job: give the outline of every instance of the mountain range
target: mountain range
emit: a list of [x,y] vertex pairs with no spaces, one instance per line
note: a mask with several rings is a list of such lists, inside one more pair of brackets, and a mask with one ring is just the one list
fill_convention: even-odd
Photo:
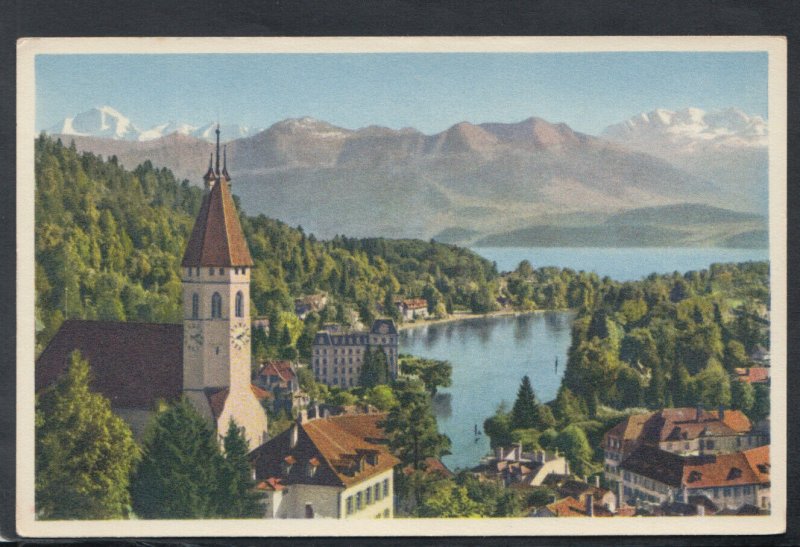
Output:
[[[462,244],[519,242],[519,232],[548,231],[551,241],[578,240],[588,229],[609,230],[607,222],[621,212],[644,208],[673,207],[682,204],[700,204],[751,215],[731,221],[724,215],[712,215],[705,238],[697,226],[687,231],[641,221],[641,229],[625,225],[628,243],[656,244],[737,245],[742,241],[759,243],[766,228],[766,122],[735,110],[707,113],[695,108],[676,112],[658,110],[607,128],[600,136],[588,135],[534,116],[518,123],[460,123],[430,136],[413,128],[393,129],[377,126],[349,130],[314,118],[286,119],[260,132],[239,136],[244,129],[232,129],[235,138],[227,142],[228,168],[234,178],[234,190],[248,214],[263,213],[327,238],[335,235],[437,238]],[[199,184],[212,149],[213,126],[198,134],[187,124],[165,124],[153,129],[154,138],[137,130],[127,118],[105,106],[71,118],[52,132],[73,140],[78,148],[106,156],[116,155],[123,165],[132,167],[146,160],[173,170],[177,176]],[[658,238],[644,235],[658,229]]]

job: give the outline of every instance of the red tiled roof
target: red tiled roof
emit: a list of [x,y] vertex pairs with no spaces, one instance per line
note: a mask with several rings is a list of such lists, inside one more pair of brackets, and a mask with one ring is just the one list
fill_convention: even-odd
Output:
[[283,381],[289,381],[295,379],[295,374],[292,368],[291,362],[287,360],[270,360],[265,364],[259,373],[260,376],[267,377],[271,375],[278,376]]
[[[765,383],[769,381],[770,373],[770,369],[765,367],[751,367],[744,369],[736,369],[737,375],[738,373],[737,379],[742,382],[753,384],[754,383]],[[741,374],[738,372],[742,370]]]
[[405,299],[400,302],[405,307],[409,309],[416,309],[427,308],[427,300],[420,298],[413,299]]
[[[587,515],[585,504],[570,496],[557,501],[546,506],[547,509],[557,517],[586,517]],[[593,503],[593,508],[594,516],[608,517],[613,515],[610,511],[599,505]]]
[[252,266],[253,262],[240,224],[227,181],[224,177],[218,179],[209,192],[205,195],[182,261],[181,266],[222,266],[226,267],[241,266]]
[[328,418],[337,426],[352,435],[377,444],[384,442],[387,438],[384,430],[380,425],[386,417],[387,413],[374,413],[370,414],[344,414]]
[[682,408],[670,408],[644,415],[631,416],[613,428],[606,434],[627,439],[637,439],[650,443],[694,439],[704,434],[719,436],[732,435],[749,431],[752,426],[746,415],[738,410],[725,410],[722,421],[719,420],[719,412],[699,409],[699,420],[697,408],[689,407]]
[[90,386],[92,390],[101,393],[110,400],[113,407],[152,409],[156,399],[175,400],[181,395],[183,384],[183,327],[179,324],[165,324],[72,320],[66,320],[35,363],[35,384],[37,392],[52,384],[66,370],[71,352],[77,349],[90,364],[92,378]]
[[280,491],[285,489],[285,487],[282,483],[281,479],[273,477],[270,477],[258,483],[256,487],[259,490],[271,490]]
[[[340,426],[332,418],[312,420],[296,425],[272,439],[251,453],[251,460],[255,466],[257,477],[280,477],[283,484],[311,484],[346,487],[388,470],[401,462],[384,447],[370,443],[363,439],[353,435]],[[306,468],[307,464],[314,459],[319,464],[313,475],[309,477]],[[295,426],[299,428],[297,432],[297,443],[292,448],[291,440]],[[288,470],[284,464],[287,457],[295,461]],[[376,456],[373,464],[369,463],[369,454]]]
[[[689,488],[723,487],[741,485],[769,483],[769,445],[748,451],[726,454],[719,454],[712,456],[688,457],[683,470],[683,482]],[[759,464],[764,466],[765,472],[760,471]]]

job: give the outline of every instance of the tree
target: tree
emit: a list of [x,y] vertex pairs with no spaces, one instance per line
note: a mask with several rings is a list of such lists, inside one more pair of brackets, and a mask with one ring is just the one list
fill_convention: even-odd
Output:
[[223,514],[219,485],[223,459],[214,433],[205,419],[200,416],[185,397],[172,406],[158,413],[149,425],[143,443],[144,456],[133,478],[131,490],[134,509],[139,516],[146,518],[170,518],[179,519],[219,517]]
[[220,502],[221,516],[231,518],[263,517],[263,512],[259,495],[255,490],[255,482],[252,478],[250,465],[247,458],[249,447],[244,432],[244,428],[238,428],[231,417],[226,435],[223,442],[224,450],[224,464],[222,468],[220,486],[222,490]]
[[499,446],[508,446],[512,444],[513,440],[511,434],[512,431],[510,414],[506,410],[505,403],[501,402],[494,415],[488,418],[484,421],[483,428],[484,432],[489,436],[491,449],[493,449]]
[[754,389],[755,400],[750,418],[754,421],[759,421],[769,417],[770,415],[770,386],[766,384],[755,384]]
[[552,442],[553,447],[561,450],[568,459],[572,472],[579,475],[588,476],[594,469],[592,462],[593,451],[586,435],[584,431],[574,423],[564,428]]
[[518,390],[517,397],[511,411],[511,425],[512,429],[523,429],[535,427],[538,421],[538,406],[529,378],[526,374],[522,380]]
[[705,369],[700,372],[692,379],[699,402],[708,408],[715,408],[719,406],[729,407],[731,403],[731,391],[729,375],[725,371],[720,362],[712,358],[709,361]]
[[67,371],[54,385],[37,396],[35,415],[36,429],[35,487],[37,516],[46,519],[109,519],[127,517],[130,508],[129,481],[133,467],[140,456],[140,452],[126,423],[112,412],[109,401],[102,395],[89,391],[90,373],[89,363],[76,351],[71,354]]
[[750,417],[755,403],[755,391],[752,385],[746,382],[742,382],[737,380],[731,382],[731,408],[740,410]]
[[450,387],[452,379],[452,366],[449,361],[443,360],[425,359],[413,357],[406,357],[401,363],[401,371],[406,374],[416,375],[424,384],[426,389],[432,396],[436,395],[439,387]]
[[366,391],[365,399],[367,403],[374,406],[382,411],[387,411],[397,405],[397,399],[389,386],[385,385],[379,385]]
[[383,349],[379,346],[371,350],[368,348],[364,355],[359,381],[360,385],[368,388],[383,384],[387,384],[389,379],[388,366],[386,355]]
[[384,423],[384,428],[389,440],[389,445],[393,453],[399,457],[406,465],[412,465],[414,469],[418,469],[421,461],[428,457],[438,458],[443,455],[449,453],[450,441],[448,437],[438,433],[436,421],[433,412],[429,396],[419,384],[414,382],[405,382],[400,385],[397,391],[398,404],[388,414]]
[[553,413],[559,424],[564,425],[581,420],[585,418],[585,413],[581,406],[580,400],[573,394],[571,390],[562,384],[558,390],[556,399],[554,404]]
[[477,503],[471,500],[465,487],[456,485],[451,481],[443,481],[436,484],[433,491],[424,501],[420,509],[420,516],[425,517],[449,518],[468,517],[479,516],[481,507]]

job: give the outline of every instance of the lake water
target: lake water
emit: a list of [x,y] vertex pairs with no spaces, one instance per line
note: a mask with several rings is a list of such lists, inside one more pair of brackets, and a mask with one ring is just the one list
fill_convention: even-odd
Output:
[[[570,342],[570,329],[574,313],[561,311],[481,318],[422,326],[401,331],[399,343],[401,352],[417,356],[451,361],[453,367],[452,386],[441,389],[433,403],[440,431],[451,437],[453,454],[442,459],[450,469],[475,466],[489,450],[489,440],[483,432],[482,422],[493,413],[502,400],[506,401],[510,407],[513,403],[522,377],[527,374],[540,401],[547,401],[555,398],[566,363],[566,355]],[[476,423],[481,434],[477,438],[473,431]],[[554,365],[557,357],[559,365],[557,372]]]
[[696,248],[585,248],[578,247],[562,248],[557,247],[537,248],[503,247],[486,247],[471,249],[482,256],[497,263],[498,271],[513,271],[523,259],[528,259],[535,268],[549,266],[567,267],[576,270],[592,271],[619,281],[638,280],[652,273],[667,273],[706,269],[713,263],[726,262],[740,262],[756,260],[768,260],[770,252],[766,249]]

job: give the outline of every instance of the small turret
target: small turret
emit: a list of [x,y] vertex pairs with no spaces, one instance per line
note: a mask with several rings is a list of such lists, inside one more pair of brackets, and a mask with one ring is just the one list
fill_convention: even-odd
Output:
[[207,171],[203,177],[205,190],[209,191],[213,185],[216,179],[213,169],[213,152],[209,158],[209,165]]
[[223,160],[222,175],[229,183],[231,179],[231,178],[228,172],[227,171],[227,146],[226,144],[223,148]]

